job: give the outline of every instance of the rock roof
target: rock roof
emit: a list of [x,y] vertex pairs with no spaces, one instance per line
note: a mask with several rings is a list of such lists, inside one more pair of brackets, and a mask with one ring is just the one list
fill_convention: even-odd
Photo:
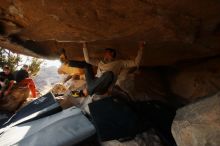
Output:
[[78,0],[72,1],[64,0],[60,1],[56,0],[30,0],[26,1],[22,0],[0,0],[0,46],[7,48],[15,52],[33,56],[49,58],[54,58],[58,57],[60,48],[65,48],[69,58],[80,60],[82,57],[81,43],[87,41],[91,56],[97,56],[101,53],[103,48],[108,47],[116,48],[119,53],[119,57],[126,58],[133,58],[136,54],[138,41],[143,40],[147,41],[147,46],[144,52],[144,58],[142,62],[143,66],[166,65],[173,64],[188,59],[214,56],[220,54],[220,1],[216,0],[180,0],[176,1],[170,0],[159,0],[155,1],[151,0],[109,0],[103,1],[99,0],[87,1]]

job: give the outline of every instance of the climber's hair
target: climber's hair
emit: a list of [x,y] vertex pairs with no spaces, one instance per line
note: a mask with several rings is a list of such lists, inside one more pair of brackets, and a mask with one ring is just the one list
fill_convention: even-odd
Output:
[[115,58],[116,58],[116,50],[112,48],[105,48],[105,51],[108,51],[112,53],[112,57]]

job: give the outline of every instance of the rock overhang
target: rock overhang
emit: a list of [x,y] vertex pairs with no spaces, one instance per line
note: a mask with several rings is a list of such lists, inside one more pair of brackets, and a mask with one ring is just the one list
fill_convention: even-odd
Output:
[[58,58],[60,48],[65,48],[69,58],[79,60],[83,59],[82,49],[82,42],[88,42],[91,56],[99,56],[103,48],[108,47],[116,48],[118,52],[118,57],[125,58],[133,58],[136,54],[138,46],[138,41],[143,40],[147,42],[142,63],[143,66],[167,65],[171,65],[180,61],[196,58],[201,58],[220,54],[220,16],[218,12],[220,8],[220,2],[216,0],[215,1],[201,0],[188,1],[183,0],[177,1],[165,0],[161,1],[141,0],[133,0],[119,1],[115,0],[103,1],[98,0],[92,1],[59,1],[31,0],[27,1],[19,0],[14,1],[10,0],[0,0],[0,27],[0,46],[4,47],[16,52],[38,57],[50,58]]

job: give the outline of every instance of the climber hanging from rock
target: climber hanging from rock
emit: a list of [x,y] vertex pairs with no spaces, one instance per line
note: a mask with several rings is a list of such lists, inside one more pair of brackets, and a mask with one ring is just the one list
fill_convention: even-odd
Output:
[[[143,49],[145,44],[145,42],[140,42],[139,49],[136,58],[133,60],[116,60],[116,50],[111,48],[106,48],[102,59],[97,59],[89,57],[89,55],[86,43],[83,43],[83,50],[85,61],[81,61],[69,60],[68,59],[65,53],[65,50],[63,50],[61,55],[60,58],[61,62],[63,62],[73,67],[84,68],[87,86],[87,90],[89,95],[96,94],[102,94],[106,93],[110,86],[114,84],[120,77],[119,75],[122,69],[135,67],[139,66],[142,56]],[[98,67],[96,76],[95,76],[92,68],[92,65]]]

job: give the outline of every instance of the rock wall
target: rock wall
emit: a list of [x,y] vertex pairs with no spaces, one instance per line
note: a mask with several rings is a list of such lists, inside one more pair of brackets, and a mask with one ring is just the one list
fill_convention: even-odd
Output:
[[212,95],[220,90],[220,70],[219,66],[220,60],[219,58],[215,58],[210,60],[208,59],[202,61],[198,61],[195,63],[192,62],[181,67],[178,71],[173,77],[172,75],[171,81],[170,83],[172,92],[176,95],[188,101],[189,102],[193,102],[200,98]]
[[161,66],[150,68],[142,68],[138,70],[133,71],[125,71],[124,80],[119,83],[123,90],[124,90],[135,100],[158,100],[167,101],[175,104],[179,103],[186,104],[197,101],[201,98],[207,97],[213,94],[218,92],[220,89],[220,66],[219,68],[220,61],[219,57],[211,57],[213,58],[208,58],[200,60],[189,60],[188,62],[180,63],[172,67],[168,66]]

